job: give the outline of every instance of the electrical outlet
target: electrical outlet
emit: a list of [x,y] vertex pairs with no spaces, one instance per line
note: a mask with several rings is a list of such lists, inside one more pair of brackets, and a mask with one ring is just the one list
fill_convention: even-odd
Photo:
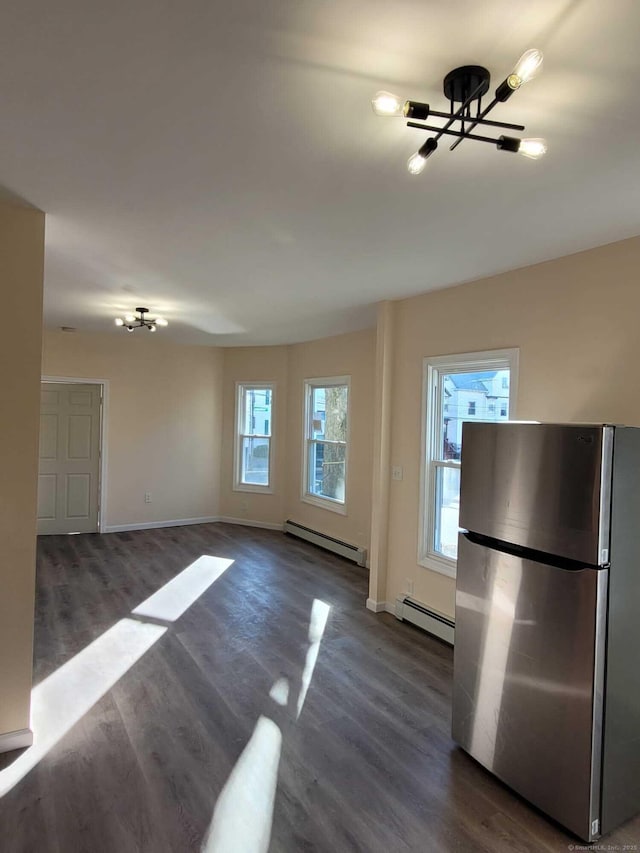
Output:
[[144,502],[147,503],[151,503],[152,501],[151,493],[149,492],[145,492],[144,497]]
[[403,480],[403,468],[400,466],[392,466],[391,472],[393,480],[399,481]]

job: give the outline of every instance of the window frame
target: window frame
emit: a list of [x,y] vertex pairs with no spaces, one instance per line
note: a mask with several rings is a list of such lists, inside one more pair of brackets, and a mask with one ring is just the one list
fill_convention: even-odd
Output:
[[460,463],[454,460],[434,459],[439,424],[442,420],[442,395],[438,394],[440,375],[455,372],[510,369],[509,420],[514,420],[516,416],[519,358],[519,348],[509,348],[497,350],[473,352],[443,356],[424,357],[423,362],[422,389],[422,425],[417,563],[421,566],[452,578],[456,577],[457,561],[436,552],[433,547],[436,523],[436,509],[435,500],[437,485],[436,468],[460,468]]
[[[272,494],[274,490],[273,483],[273,471],[274,465],[273,442],[275,426],[275,413],[276,383],[272,381],[261,381],[251,382],[242,380],[235,383],[235,411],[233,491],[261,494]],[[243,442],[244,438],[259,438],[268,440],[269,451],[267,471],[268,475],[268,481],[266,485],[260,484],[246,483],[242,481],[242,456]],[[271,430],[269,435],[258,433],[247,433],[242,431],[244,426],[244,397],[246,392],[252,390],[269,390],[271,394]]]
[[[349,464],[351,389],[351,375],[329,377],[316,377],[305,379],[303,385],[303,407],[301,500],[314,506],[347,516],[348,476]],[[324,440],[317,440],[312,437],[311,422],[311,404],[314,388],[340,387],[347,386],[346,441],[332,442],[345,446],[345,496],[343,501],[325,496],[321,496],[309,491],[309,448],[312,443],[328,443]]]

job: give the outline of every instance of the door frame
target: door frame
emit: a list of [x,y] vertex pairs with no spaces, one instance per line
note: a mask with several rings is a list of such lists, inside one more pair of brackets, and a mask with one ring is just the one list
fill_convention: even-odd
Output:
[[99,496],[98,521],[98,533],[103,533],[106,527],[107,462],[108,448],[107,434],[108,422],[109,388],[109,380],[92,378],[76,377],[67,377],[45,375],[41,377],[41,383],[61,384],[89,384],[102,386],[102,402],[100,418],[99,452],[100,456],[98,498]]

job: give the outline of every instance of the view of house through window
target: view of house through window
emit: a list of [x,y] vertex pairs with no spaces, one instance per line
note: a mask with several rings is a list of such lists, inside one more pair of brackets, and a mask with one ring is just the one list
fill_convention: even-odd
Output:
[[460,481],[460,466],[463,422],[472,420],[489,421],[508,420],[512,406],[513,376],[517,354],[511,350],[503,353],[482,353],[425,360],[425,423],[424,496],[421,528],[420,563],[454,575],[457,556]]
[[249,487],[251,491],[270,487],[270,467],[272,424],[273,385],[252,386],[241,383],[238,387],[237,409],[238,421],[236,452],[236,488]]
[[346,499],[346,475],[348,424],[348,407],[349,385],[347,376],[333,379],[317,380],[306,380],[305,385],[305,435],[306,445],[304,479],[304,494],[323,501],[344,504]]

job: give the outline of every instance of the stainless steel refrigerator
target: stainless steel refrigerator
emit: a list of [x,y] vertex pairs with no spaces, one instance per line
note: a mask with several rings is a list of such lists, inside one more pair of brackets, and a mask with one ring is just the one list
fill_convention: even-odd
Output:
[[593,841],[640,811],[640,429],[605,425],[509,423],[465,423],[463,432],[459,545],[456,590],[453,709],[452,737],[474,758],[529,801],[584,840]]

